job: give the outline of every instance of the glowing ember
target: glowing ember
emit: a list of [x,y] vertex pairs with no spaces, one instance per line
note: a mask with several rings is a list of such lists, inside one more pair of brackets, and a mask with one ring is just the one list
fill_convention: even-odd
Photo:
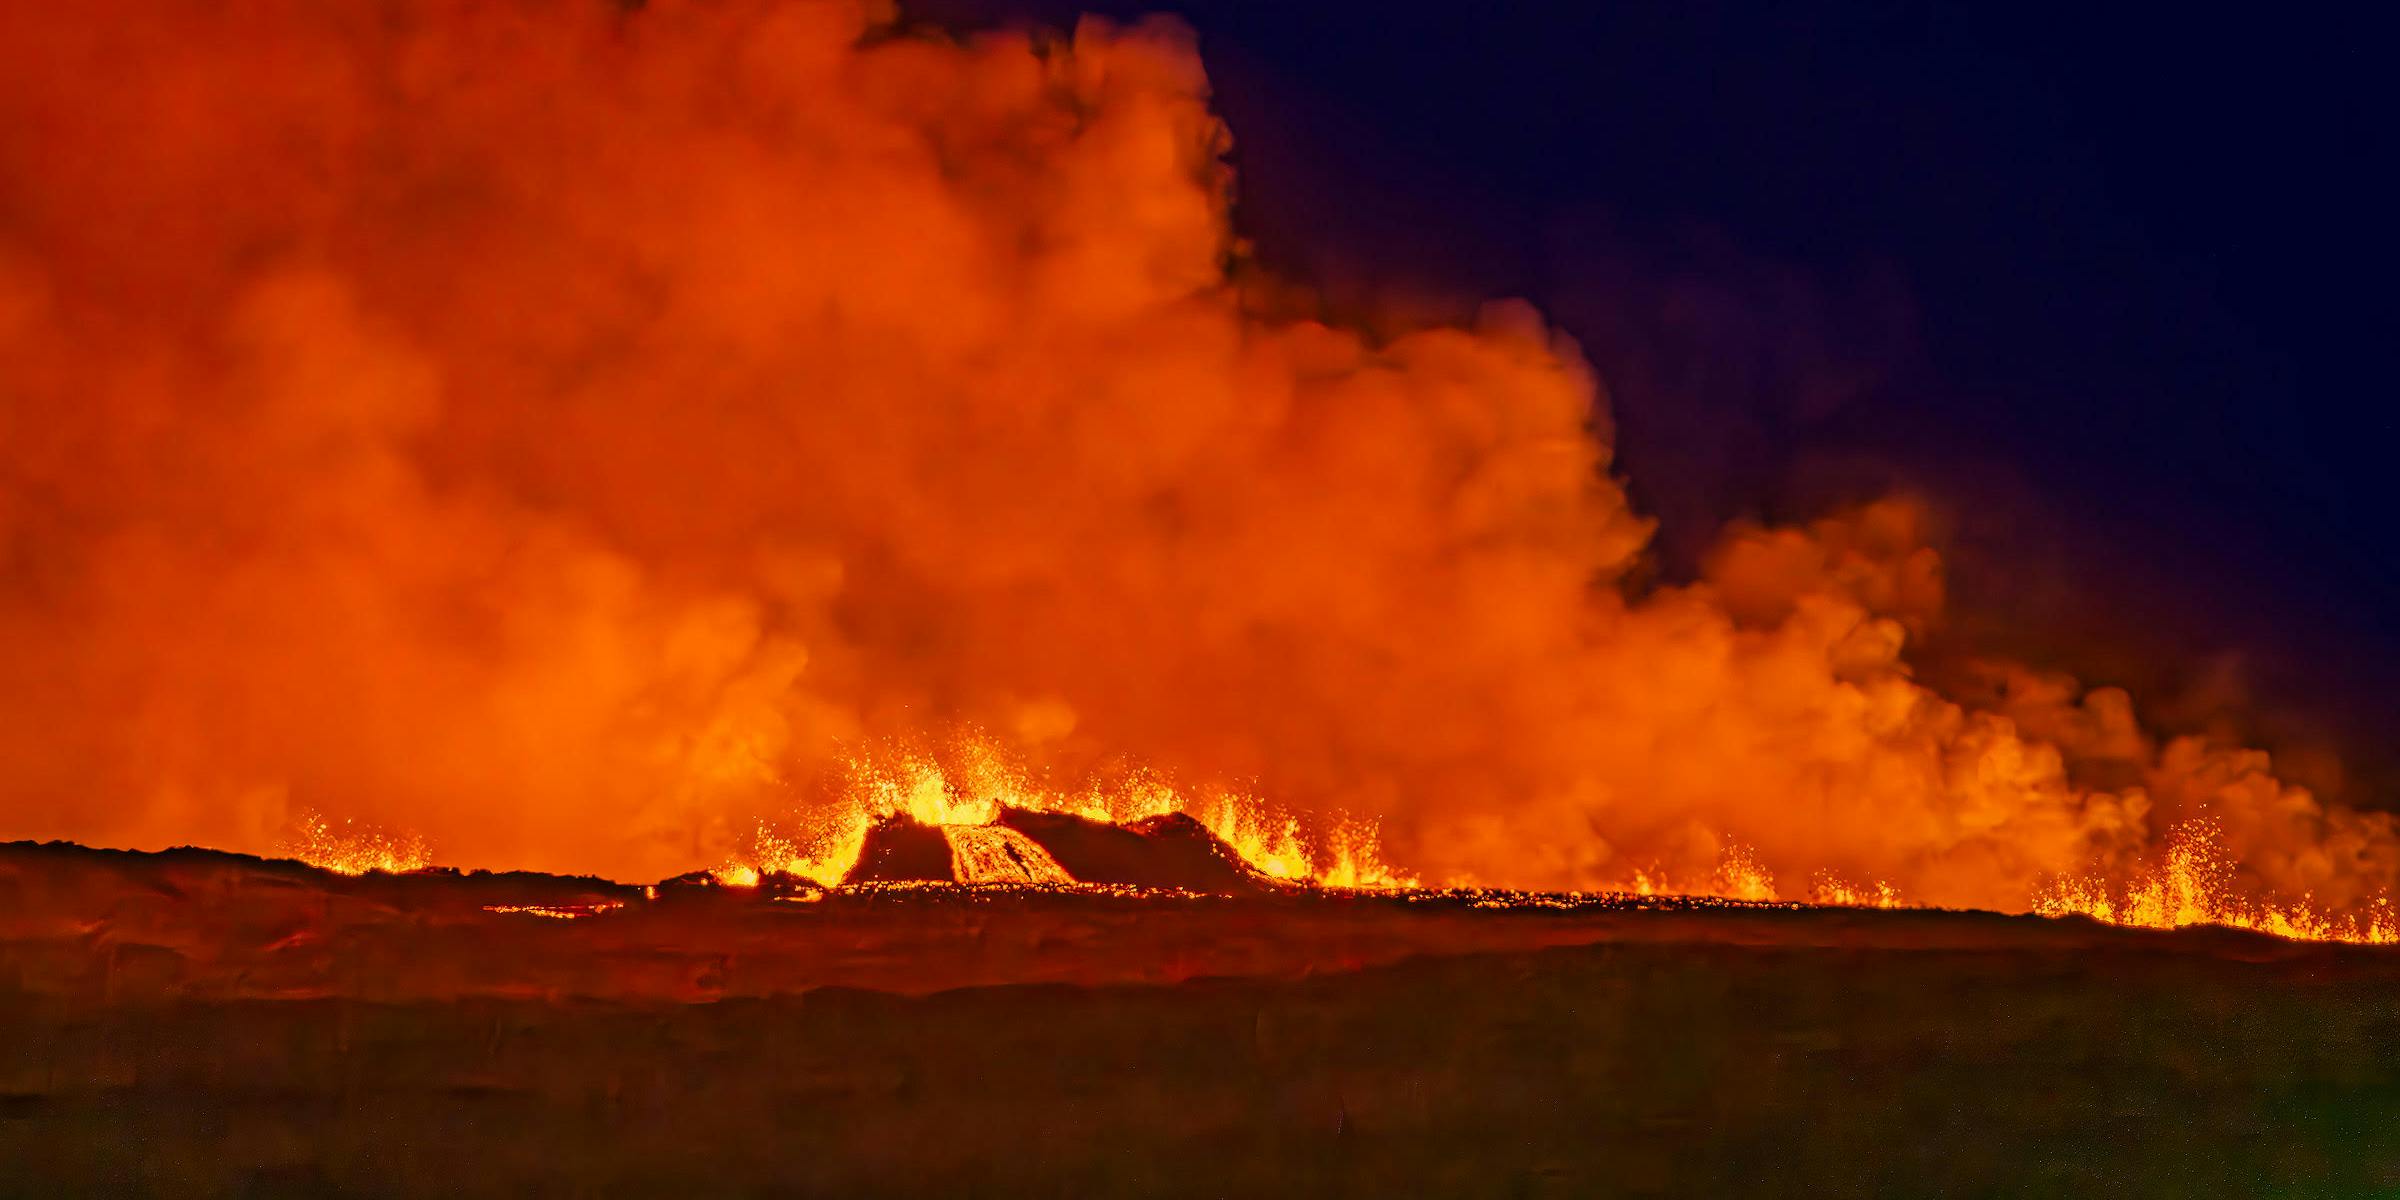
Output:
[[1328,862],[1315,874],[1315,881],[1323,886],[1367,890],[1387,890],[1413,888],[1419,885],[1418,877],[1394,869],[1384,861],[1378,828],[1370,822],[1353,822],[1337,827],[1330,842]]
[[1629,895],[1770,902],[1781,899],[1774,875],[1758,862],[1754,851],[1738,844],[1728,844],[1718,852],[1715,870],[1700,878],[1680,877],[1656,867],[1635,870],[1625,882],[1610,890]]
[[598,915],[624,907],[622,902],[602,902],[593,904],[571,905],[507,904],[482,906],[482,911],[501,914],[520,914],[551,919],[570,920]]
[[1868,884],[1855,883],[1828,872],[1821,873],[1811,880],[1810,902],[1822,906],[1840,907],[1895,908],[1904,906],[1899,891],[1888,882],[1878,881]]
[[1075,882],[1046,851],[1021,832],[996,825],[946,826],[942,829],[951,851],[954,878],[965,883],[1037,884],[1066,884]]
[[2035,896],[2034,911],[2049,916],[2081,915],[2112,924],[2159,929],[2214,925],[2260,932],[2296,940],[2400,945],[2400,926],[2388,897],[2377,898],[2362,909],[2338,914],[2317,910],[2308,897],[2282,904],[2246,901],[2233,888],[2238,865],[2226,853],[2219,828],[2205,819],[2178,826],[2168,837],[2165,862],[2118,885],[2099,875],[2060,878]]
[[1766,901],[1776,899],[1778,895],[1774,878],[1756,859],[1754,853],[1742,846],[1730,846],[1724,853],[1716,877],[1717,887],[1708,894],[1733,899]]
[[[1086,888],[1033,839],[998,822],[1008,808],[1060,814],[1124,825],[1177,812],[1196,818],[1259,876],[1286,883],[1334,889],[1414,891],[1420,881],[1389,866],[1375,825],[1362,821],[1340,823],[1322,842],[1310,843],[1298,818],[1239,792],[1183,792],[1152,773],[1133,773],[1118,787],[1048,788],[988,739],[964,738],[940,752],[863,757],[853,765],[854,784],[843,803],[811,809],[786,828],[761,824],[743,854],[711,873],[720,885],[755,889],[771,874],[837,887],[857,863],[871,826],[886,817],[902,816],[938,831],[948,847],[953,880],[968,885]],[[2238,869],[2216,825],[2195,820],[2172,831],[2162,863],[2116,880],[2100,872],[2057,878],[2033,895],[2030,908],[2043,916],[2081,915],[2112,924],[2160,929],[2218,925],[2298,940],[2400,945],[2400,916],[2386,897],[2342,913],[2318,909],[2307,897],[2281,904],[2244,899],[2236,883]],[[300,818],[280,849],[290,857],[342,874],[419,871],[432,861],[423,838],[356,822],[332,822],[311,812]],[[1614,893],[1681,901],[1778,902],[1778,881],[1748,846],[1726,844],[1712,874],[1695,880],[1639,869]],[[1885,880],[1862,881],[1823,871],[1811,877],[1806,900],[1818,906],[1887,909],[1908,907],[1899,888]],[[1604,893],[1539,893],[1470,888],[1486,908],[1572,903]],[[595,915],[621,905],[495,905],[485,911],[564,919]]]
[[[1023,841],[991,828],[1006,808],[1065,814],[1122,825],[1173,813],[1192,816],[1222,840],[1253,870],[1271,879],[1349,889],[1393,889],[1417,886],[1417,878],[1389,866],[1373,822],[1336,822],[1319,845],[1306,840],[1300,819],[1248,795],[1226,791],[1184,791],[1151,772],[1134,772],[1115,782],[1089,782],[1070,791],[1048,787],[989,738],[960,738],[937,754],[921,751],[859,758],[851,764],[852,783],[835,801],[795,815],[788,826],[761,823],[743,852],[712,873],[726,886],[755,887],[769,874],[787,875],[829,886],[841,882],[857,861],[870,827],[884,817],[899,816],[946,831],[955,857],[1010,874],[986,855]],[[1056,864],[1026,866],[1029,882],[1043,882]]]
[[311,811],[300,816],[277,848],[278,854],[338,873],[354,875],[377,871],[396,874],[420,870],[432,864],[430,850],[423,838],[348,819],[335,823]]

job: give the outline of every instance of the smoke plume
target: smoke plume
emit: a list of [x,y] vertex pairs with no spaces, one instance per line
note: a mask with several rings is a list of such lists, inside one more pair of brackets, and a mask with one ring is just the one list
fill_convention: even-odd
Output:
[[1601,390],[1571,346],[1523,306],[1493,305],[1475,325],[1377,337],[1304,319],[1229,230],[1227,142],[1189,36],[1169,23],[955,39],[910,30],[870,3],[92,1],[0,8],[0,835],[261,849],[308,810],[421,833],[444,862],[656,877],[713,862],[761,817],[808,807],[860,746],[976,730],[1061,778],[1141,768],[1272,798],[1309,824],[1374,819],[1393,862],[1430,882],[1602,887],[1643,872],[1700,877],[1738,849],[1795,889],[1818,873],[1893,883],[1912,899],[2021,908],[2047,875],[2139,865],[2185,817],[2218,821],[2252,888],[2348,904],[2392,879],[2396,843],[2386,820],[2324,810],[2251,751],[2148,736],[2125,695],[2000,662],[1985,693],[1951,700],[1913,682],[1904,650],[1944,601],[1926,510],[1899,499],[1799,529],[1734,528],[1690,586],[1636,585],[1648,530],[1613,477]]

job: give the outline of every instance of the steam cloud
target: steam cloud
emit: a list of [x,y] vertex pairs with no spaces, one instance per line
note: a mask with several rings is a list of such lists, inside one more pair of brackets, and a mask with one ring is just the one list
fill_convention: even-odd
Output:
[[2001,663],[1970,705],[1913,683],[1903,647],[1943,600],[1921,509],[1895,500],[1799,529],[1733,529],[1692,586],[1634,587],[1648,529],[1612,478],[1600,393],[1573,348],[1522,306],[1384,341],[1303,318],[1309,300],[1265,278],[1228,229],[1224,135],[1188,37],[1170,24],[956,40],[908,32],[871,4],[701,3],[92,0],[0,8],[0,835],[263,848],[304,808],[422,832],[449,862],[656,877],[712,862],[759,816],[795,808],[861,743],[977,727],[1068,776],[1128,761],[1269,796],[1314,820],[1378,818],[1391,860],[1433,882],[1600,887],[1640,869],[1703,876],[1736,844],[1791,884],[1823,871],[1896,883],[1913,899],[2019,908],[2046,874],[2138,864],[2176,820],[2212,815],[2254,888],[2348,904],[2389,883],[2400,860],[2388,819],[2324,810],[2250,751],[2145,735],[2125,695]]

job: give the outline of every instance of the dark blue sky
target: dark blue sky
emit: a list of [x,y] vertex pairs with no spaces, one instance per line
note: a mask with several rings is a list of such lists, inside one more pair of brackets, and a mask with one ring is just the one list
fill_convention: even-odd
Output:
[[[905,8],[945,24],[1171,11],[1196,28],[1238,149],[1240,222],[1267,261],[1347,297],[1409,295],[1435,312],[1482,295],[1527,295],[1582,341],[1613,392],[1623,470],[1662,525],[1662,568],[1676,574],[1726,518],[1793,519],[1897,485],[1925,491],[1955,515],[1956,646],[2017,653],[2136,688],[2163,721],[2191,725],[2242,710],[2233,730],[2294,751],[2331,737],[2347,750],[2354,800],[2377,801],[2400,779],[2383,737],[2400,715],[2400,500],[2389,485],[2394,186],[2376,30],[2264,10],[2165,14],[2022,3],[1933,10],[1913,6],[1707,3],[1456,5],[938,0]],[[2239,658],[2247,702],[2225,703],[2228,655]]]

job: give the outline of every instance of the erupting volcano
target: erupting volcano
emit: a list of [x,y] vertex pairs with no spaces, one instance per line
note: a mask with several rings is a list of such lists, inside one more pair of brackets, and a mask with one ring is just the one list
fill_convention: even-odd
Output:
[[[952,988],[1222,984],[1262,1058],[1314,1054],[1316,1018],[1240,989],[1340,972],[1456,995],[1461,1029],[1506,1042],[1498,985],[1422,964],[1476,952],[1538,974],[1559,947],[1613,946],[1636,974],[1762,947],[1803,993],[1824,967],[1916,950],[1929,987],[1966,988],[1994,963],[2125,960],[2132,989],[2243,963],[2367,995],[2396,969],[2372,952],[2286,942],[2400,942],[2393,816],[2319,800],[2254,747],[2146,724],[2128,691],[1989,654],[1932,682],[1911,652],[1945,617],[1940,505],[1892,495],[1791,527],[1736,524],[1690,579],[1661,574],[1616,464],[1606,394],[1572,341],[1524,303],[1492,303],[1469,325],[1357,320],[1258,260],[1233,223],[1230,147],[1190,34],[1173,22],[952,35],[865,0],[95,3],[0,10],[0,838],[0,984],[29,1021],[164,1004],[197,1047],[269,1004],[292,1036],[408,1057],[490,1046],[450,1087],[515,1095],[508,1038],[596,1038],[613,1005],[773,1002],[836,986],[931,998]],[[877,1126],[797,1176],[736,1155],[724,1178],[843,1190],[1053,1186],[1070,1176],[978,1172],[971,1148],[911,1181],[886,1148],[945,1111],[916,1080],[808,1061]],[[276,1179],[198,1163],[108,1171],[112,1101],[49,1098],[115,1059],[67,1038],[0,1062],[0,1130],[23,1110],[95,1133],[39,1151],[59,1177],[234,1190]],[[1316,1129],[1402,1129],[1443,1105],[1356,1064],[1279,1097],[1215,1101]],[[614,1187],[688,1185],[704,1131],[605,1158]],[[292,1186],[357,1186],[375,1153],[351,1144],[315,1165]],[[152,1047],[131,1088],[218,1070]],[[885,1026],[819,997],[808,1011],[877,1045]],[[425,1005],[406,1034],[358,1032],[379,1005]],[[731,1008],[695,1044],[763,1046]],[[535,1005],[484,1033],[452,1027],[477,1005]],[[301,1095],[332,1077],[281,1057],[265,1070]],[[2157,929],[2232,926],[2169,944],[2074,918]],[[624,1073],[589,1094],[674,1102]],[[1092,1167],[1085,1188],[1162,1185]],[[540,1070],[585,1071],[545,1041]]]
[[[1494,306],[1479,325],[1374,337],[1327,322],[1246,258],[1228,223],[1227,140],[1186,37],[1169,25],[944,40],[852,4],[614,7],[596,1],[484,11],[434,4],[384,21],[301,6],[8,16],[8,204],[0,328],[8,359],[0,644],[10,832],[108,845],[267,849],[304,819],[362,822],[437,847],[444,863],[655,878],[723,861],[763,822],[811,824],[841,806],[858,743],[996,740],[1061,789],[1146,804],[1131,772],[1271,802],[1279,839],[1311,857],[1369,827],[1395,874],[1440,885],[1590,889],[1713,878],[1738,853],[1797,899],[1820,874],[1890,886],[1913,901],[2021,911],[2094,873],[2116,886],[2166,864],[2172,830],[2208,819],[2245,901],[2356,913],[2389,889],[2400,854],[2388,816],[2326,809],[2252,750],[2146,733],[2127,695],[1992,661],[1980,695],[1941,696],[1913,678],[1907,646],[1942,614],[1943,573],[1924,506],[1897,498],[1794,529],[1734,528],[1695,582],[1639,583],[1646,526],[1611,475],[1606,411],[1573,346],[1523,307]],[[104,89],[78,63],[117,63]]]

